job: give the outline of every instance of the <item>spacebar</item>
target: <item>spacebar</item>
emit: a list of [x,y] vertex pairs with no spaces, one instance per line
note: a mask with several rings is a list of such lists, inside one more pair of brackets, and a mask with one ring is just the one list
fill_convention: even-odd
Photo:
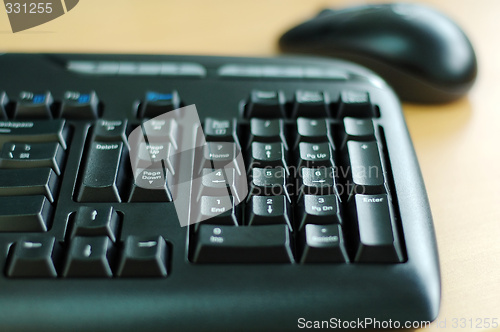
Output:
[[197,263],[288,263],[293,262],[293,257],[290,246],[290,236],[286,225],[247,226],[247,227],[200,225],[195,237],[196,242],[193,255],[193,261]]

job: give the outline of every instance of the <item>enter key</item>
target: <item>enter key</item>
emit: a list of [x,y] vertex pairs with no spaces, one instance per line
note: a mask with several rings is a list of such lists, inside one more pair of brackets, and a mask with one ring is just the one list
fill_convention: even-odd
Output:
[[397,263],[403,261],[403,257],[397,231],[393,213],[390,209],[388,195],[383,194],[379,195],[355,195],[355,212],[357,219],[358,228],[357,241],[354,260],[357,262],[376,263]]

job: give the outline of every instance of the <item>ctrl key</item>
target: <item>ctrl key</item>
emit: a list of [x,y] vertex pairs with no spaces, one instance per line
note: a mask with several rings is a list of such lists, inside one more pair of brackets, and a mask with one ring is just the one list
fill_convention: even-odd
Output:
[[55,241],[55,237],[27,237],[29,238],[24,238],[16,243],[11,250],[7,272],[8,277],[24,277],[26,278],[33,277],[56,278],[57,274],[54,262],[58,252],[58,245]]
[[195,245],[193,253],[193,261],[197,263],[288,263],[293,262],[293,257],[291,249],[291,240],[287,225],[272,225],[240,227],[228,226],[200,225],[195,237]]

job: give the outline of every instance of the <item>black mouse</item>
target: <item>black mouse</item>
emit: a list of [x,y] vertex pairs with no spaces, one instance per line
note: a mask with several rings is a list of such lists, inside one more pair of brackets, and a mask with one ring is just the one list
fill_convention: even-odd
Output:
[[280,38],[279,44],[282,51],[332,56],[353,61],[365,66],[376,72],[392,86],[403,100],[424,103],[434,103],[452,101],[464,95],[471,87],[477,75],[477,60],[471,43],[462,30],[450,19],[431,8],[415,4],[386,4],[361,6],[340,10],[324,10],[318,16],[291,29]]

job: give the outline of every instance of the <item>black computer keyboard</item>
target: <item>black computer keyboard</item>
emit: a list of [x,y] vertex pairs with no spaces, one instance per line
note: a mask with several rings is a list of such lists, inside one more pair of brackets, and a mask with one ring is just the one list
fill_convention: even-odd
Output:
[[[346,62],[309,58],[235,58],[184,56],[107,55],[7,54],[0,55],[0,264],[0,329],[8,331],[46,330],[159,331],[289,331],[309,326],[315,321],[346,322],[368,319],[397,322],[432,320],[438,315],[440,296],[440,277],[432,220],[423,181],[397,97],[383,81],[368,70]],[[210,164],[192,165],[209,179],[193,191],[191,204],[199,204],[205,220],[181,228],[168,179],[175,167],[176,131],[154,147],[146,141],[146,159],[156,154],[162,161],[156,167],[133,171],[129,155],[134,148],[126,138],[138,126],[164,129],[169,123],[152,124],[153,119],[177,108],[195,104],[207,143],[214,151],[237,145],[245,162],[244,172],[232,175],[248,179],[248,195],[223,205],[217,196],[207,195],[204,187],[231,188],[235,179],[212,172]],[[141,182],[156,186],[149,190]]]

